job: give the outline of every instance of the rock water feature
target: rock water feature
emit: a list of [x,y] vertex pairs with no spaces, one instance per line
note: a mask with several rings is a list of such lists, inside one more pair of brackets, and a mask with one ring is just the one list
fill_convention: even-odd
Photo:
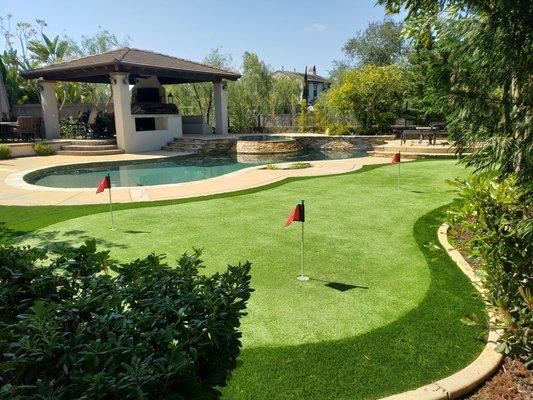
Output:
[[295,138],[280,136],[272,136],[265,135],[261,136],[245,136],[238,139],[236,146],[236,150],[237,154],[275,154],[298,153],[302,151],[303,149],[299,142]]

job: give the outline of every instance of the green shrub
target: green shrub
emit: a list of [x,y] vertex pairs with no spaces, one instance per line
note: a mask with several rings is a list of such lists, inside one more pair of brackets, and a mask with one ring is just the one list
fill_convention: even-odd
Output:
[[9,146],[2,144],[0,144],[0,159],[7,159],[11,157],[11,150]]
[[163,262],[164,256],[153,255],[122,265],[111,262],[108,251],[97,252],[94,239],[79,248],[62,248],[49,259],[45,250],[0,246],[0,398],[95,399],[216,399],[221,396],[216,387],[225,385],[231,370],[235,368],[241,345],[238,329],[250,295],[250,263],[228,266],[227,271],[208,276],[198,272],[203,267],[199,250],[190,255],[184,254],[173,269]]
[[299,113],[297,117],[297,121],[299,132],[303,133],[308,131],[308,111],[307,109],[308,105],[306,100],[304,99],[303,98],[300,104],[300,109]]
[[75,138],[81,135],[85,135],[84,127],[71,117],[63,118],[59,120],[60,135],[64,138]]
[[326,132],[329,135],[348,135],[355,134],[357,130],[356,126],[354,125],[345,124],[339,123],[335,123],[328,125]]
[[38,156],[45,156],[50,155],[54,153],[54,150],[52,146],[48,144],[42,143],[36,143],[33,147],[35,151]]
[[303,169],[311,167],[311,164],[307,162],[297,162],[292,164],[291,163],[290,169]]
[[471,176],[465,181],[459,181],[455,183],[461,190],[460,197],[456,202],[450,214],[452,225],[468,232],[468,249],[472,256],[478,259],[480,268],[478,272],[482,277],[488,296],[488,300],[494,309],[498,325],[504,329],[504,336],[496,349],[507,354],[511,353],[528,357],[527,363],[532,364],[533,290],[532,264],[533,256],[533,201],[531,191],[519,185],[516,177],[512,176],[502,181],[487,173],[479,173]]
[[323,101],[320,101],[323,97],[319,97],[319,101],[315,101],[313,113],[314,123],[314,131],[318,133],[325,133],[327,129],[327,115],[324,109]]

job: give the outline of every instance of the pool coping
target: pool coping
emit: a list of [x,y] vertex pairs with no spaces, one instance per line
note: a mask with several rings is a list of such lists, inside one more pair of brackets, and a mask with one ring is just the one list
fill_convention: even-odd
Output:
[[[52,166],[41,167],[15,172],[7,176],[3,181],[7,184],[22,189],[36,191],[83,192],[94,192],[96,187],[65,188],[44,186],[30,183],[23,178],[29,174],[43,170],[51,169],[61,167],[89,164],[99,164],[116,163],[117,161],[109,161],[103,161],[99,162],[85,161],[77,163],[69,163],[59,164]],[[114,190],[125,190],[171,188],[183,186],[192,183],[201,181],[204,182],[210,182],[222,177],[231,178],[242,173],[254,170],[266,169],[267,165],[274,165],[280,168],[273,170],[286,171],[291,169],[283,167],[303,161],[295,161],[255,165],[209,178],[185,182],[150,185],[124,186],[116,186]],[[139,162],[154,160],[161,160],[178,157],[185,157],[196,154],[192,153],[184,153],[177,156],[168,157],[164,156],[138,160],[129,160]],[[353,161],[366,157],[360,157],[331,160],[325,160],[305,161],[313,167],[313,162],[346,161]],[[119,162],[129,162],[126,160]]]
[[[267,170],[264,165],[256,165],[211,178],[188,182],[141,186],[117,187],[113,188],[113,203],[123,203],[179,199],[232,192],[259,187],[274,183],[289,177],[333,175],[357,170],[366,165],[389,164],[387,159],[366,156],[339,160],[319,160],[311,162],[312,167],[303,169],[283,169]],[[162,155],[162,152],[149,152],[129,155],[89,157],[79,157],[60,156],[13,158],[0,163],[0,205],[30,206],[41,205],[71,205],[100,204],[108,202],[107,196],[96,195],[96,188],[57,188],[34,185],[26,182],[23,177],[29,173],[52,167],[123,161],[135,161],[149,159],[163,159],[169,157],[190,155],[186,152],[175,152]],[[294,161],[278,164],[280,165],[294,163]]]
[[[27,190],[40,191],[78,192],[80,191],[91,192],[95,191],[95,187],[66,188],[51,187],[28,183],[24,178],[28,174],[39,171],[49,169],[60,167],[88,164],[93,164],[96,162],[87,161],[77,163],[68,163],[19,171],[12,174],[5,178],[5,182],[9,185]],[[228,177],[249,170],[260,169],[265,167],[265,165],[257,165],[209,178],[186,182],[162,184],[157,185],[119,186],[113,188],[115,189],[131,190],[145,188],[143,189],[177,187],[191,183],[201,181],[206,182],[221,177]],[[161,160],[172,157],[166,157],[159,157],[140,160],[134,160],[137,161]],[[193,153],[189,153],[178,156],[179,157],[184,157],[195,154]],[[113,163],[117,161],[102,161],[100,164]]]
[[[382,398],[379,400],[450,400],[457,399],[469,393],[492,376],[502,363],[504,355],[495,351],[496,344],[503,332],[495,327],[495,314],[488,309],[489,323],[489,332],[486,345],[478,357],[466,367],[452,375],[416,389]],[[463,257],[458,250],[449,243],[448,238],[449,225],[445,223],[438,228],[437,235],[440,243],[448,255],[471,281],[485,300],[487,290],[483,288],[481,279],[476,275],[474,270],[471,266]]]

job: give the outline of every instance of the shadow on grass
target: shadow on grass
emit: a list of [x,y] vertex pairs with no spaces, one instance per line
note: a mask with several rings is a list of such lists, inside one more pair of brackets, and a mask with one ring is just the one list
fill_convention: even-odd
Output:
[[0,245],[3,244],[9,244],[13,243],[15,238],[22,235],[26,232],[8,227],[5,222],[0,222]]
[[[32,246],[46,248],[52,250],[66,246],[72,246],[76,247],[88,240],[96,239],[96,245],[109,249],[115,248],[126,249],[131,247],[123,243],[119,243],[89,235],[84,230],[72,230],[62,233],[59,231],[35,231],[24,235],[19,239],[25,242],[30,242]],[[13,241],[11,242],[14,244],[20,244]]]
[[244,349],[239,358],[241,365],[234,373],[227,388],[223,389],[225,399],[237,400],[242,399],[371,399],[415,388],[452,374],[470,363],[483,349],[486,332],[480,326],[468,326],[461,323],[460,318],[469,313],[477,314],[482,321],[485,317],[483,305],[475,288],[450,259],[441,247],[428,245],[437,241],[436,232],[443,219],[444,206],[421,217],[414,226],[414,235],[420,250],[425,256],[431,276],[431,282],[426,295],[418,306],[391,324],[361,335],[336,341],[304,344],[299,346]]
[[369,289],[369,287],[352,284],[337,282],[333,282],[316,278],[310,277],[310,281],[315,281],[325,283],[324,287],[325,286],[338,291],[343,292],[354,289]]

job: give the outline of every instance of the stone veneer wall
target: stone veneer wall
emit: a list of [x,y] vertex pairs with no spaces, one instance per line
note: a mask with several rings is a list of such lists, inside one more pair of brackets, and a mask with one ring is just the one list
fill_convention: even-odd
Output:
[[239,155],[241,153],[248,154],[267,154],[290,153],[294,153],[302,151],[303,147],[297,140],[285,139],[280,138],[279,141],[272,140],[256,141],[252,139],[242,140],[238,140],[236,146],[236,151]]
[[198,152],[202,154],[219,154],[230,153],[235,152],[236,143],[238,138],[233,138],[229,139],[223,138],[225,139],[209,140],[204,140],[201,147]]
[[[302,149],[308,149],[319,150],[331,148],[339,149],[343,147],[351,147],[366,151],[371,150],[376,146],[385,144],[387,140],[394,139],[394,136],[340,136],[314,135],[306,136],[302,134],[294,135],[286,135],[293,137]],[[238,136],[223,138],[211,138],[207,139],[197,138],[182,138],[178,139],[163,148],[167,150],[195,152],[202,154],[220,154],[236,152]],[[295,143],[293,142],[265,142],[260,143],[264,145],[272,145],[272,143]],[[246,144],[243,140],[239,145]]]
[[375,146],[385,144],[387,140],[393,139],[393,136],[387,137],[389,136],[304,136],[295,138],[305,149],[320,150],[326,149],[329,147],[339,147],[343,145],[351,146],[364,151],[372,150]]

